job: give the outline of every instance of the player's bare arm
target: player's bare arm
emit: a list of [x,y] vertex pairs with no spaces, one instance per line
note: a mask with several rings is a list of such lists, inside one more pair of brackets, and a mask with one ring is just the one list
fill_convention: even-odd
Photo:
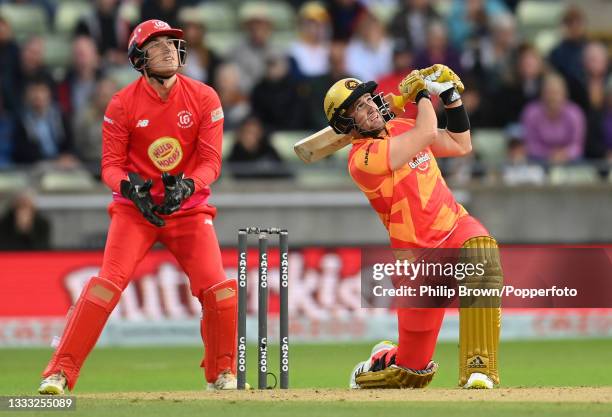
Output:
[[464,90],[464,86],[461,80],[451,69],[444,65],[440,64],[436,64],[432,66],[421,70],[418,73],[423,77],[428,91],[432,94],[439,96],[444,105],[447,121],[447,127],[444,129],[439,129],[435,138],[431,146],[432,153],[437,157],[451,157],[464,156],[472,151],[469,118],[462,102],[460,95]]
[[[437,134],[431,146],[431,149],[435,157],[457,157],[464,156],[470,153],[472,149],[471,136],[470,129],[462,132],[454,132],[446,128],[444,129],[438,129]],[[463,107],[461,99],[444,108],[448,111],[451,109],[458,109]]]
[[416,154],[432,144],[438,135],[437,128],[437,117],[431,102],[428,98],[423,97],[418,103],[418,113],[414,128],[390,139],[389,163],[392,170],[397,170],[414,158]]

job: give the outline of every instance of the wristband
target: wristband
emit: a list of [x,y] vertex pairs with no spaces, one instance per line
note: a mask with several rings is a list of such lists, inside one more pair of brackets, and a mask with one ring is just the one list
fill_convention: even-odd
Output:
[[470,130],[470,123],[469,118],[465,109],[463,105],[457,107],[451,108],[446,108],[445,112],[447,120],[447,125],[446,129],[450,132],[457,133],[461,133]]
[[415,98],[415,103],[418,104],[418,103],[422,98],[426,98],[430,100],[431,100],[430,94],[427,89],[423,89],[418,92]]
[[439,96],[445,106],[451,105],[453,103],[457,101],[461,98],[459,94],[456,89],[456,88],[453,87],[441,93],[440,94]]

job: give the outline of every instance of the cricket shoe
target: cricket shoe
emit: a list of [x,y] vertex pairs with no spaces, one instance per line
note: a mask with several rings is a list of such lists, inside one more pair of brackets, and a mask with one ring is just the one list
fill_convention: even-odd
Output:
[[482,373],[472,373],[469,378],[467,382],[462,388],[469,389],[493,389],[494,385],[493,381],[486,375]]
[[38,390],[39,394],[48,395],[63,395],[67,384],[66,379],[62,373],[55,373],[43,379],[41,382]]
[[[217,380],[213,383],[208,383],[207,390],[214,390],[212,391],[221,390],[237,390],[237,378],[232,372],[228,371],[224,371],[218,376]],[[250,385],[247,382],[245,385],[245,389],[251,389]]]
[[359,389],[360,387],[356,382],[356,377],[363,373],[371,371],[379,371],[390,365],[395,363],[395,356],[397,349],[397,345],[389,341],[381,341],[375,345],[372,349],[370,356],[367,360],[360,362],[355,366],[351,374],[349,385],[350,389]]

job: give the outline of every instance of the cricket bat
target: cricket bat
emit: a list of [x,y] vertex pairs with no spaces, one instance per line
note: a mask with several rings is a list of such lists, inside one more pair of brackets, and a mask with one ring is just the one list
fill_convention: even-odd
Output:
[[297,142],[294,146],[294,150],[300,159],[306,163],[310,163],[318,161],[336,152],[351,143],[352,137],[350,134],[338,134],[329,126]]
[[[332,154],[350,144],[352,139],[351,134],[337,134],[331,127],[327,127],[297,142],[294,146],[294,150],[298,156],[303,162],[308,163],[316,162]],[[402,97],[391,94],[387,94],[384,99],[391,103],[393,111],[402,111],[405,104]]]

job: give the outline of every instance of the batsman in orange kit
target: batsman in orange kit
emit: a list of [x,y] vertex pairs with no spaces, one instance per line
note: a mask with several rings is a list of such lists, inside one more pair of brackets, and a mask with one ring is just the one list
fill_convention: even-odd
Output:
[[[325,98],[324,109],[330,125],[338,134],[353,134],[352,148],[349,154],[348,170],[353,180],[366,196],[388,232],[392,250],[418,248],[461,248],[478,254],[476,261],[486,264],[484,280],[474,284],[502,287],[502,276],[497,245],[484,226],[456,202],[437,165],[436,157],[455,157],[465,155],[471,151],[471,144],[469,120],[457,90],[462,81],[447,67],[438,64],[420,71],[414,70],[398,86],[405,102],[416,102],[418,111],[416,119],[395,118],[391,108],[381,93],[375,95],[376,83],[349,78],[338,81],[329,90]],[[375,345],[368,360],[358,363],[351,375],[350,388],[420,388],[429,385],[439,366],[432,360],[438,335],[446,311],[442,308],[398,308],[399,345],[385,341]],[[493,300],[492,308],[470,307],[460,300],[460,353],[459,385],[466,388],[492,388],[499,383],[497,356],[501,315],[498,300]],[[437,94],[445,105],[447,129],[438,129],[436,115],[430,100],[430,94]]]
[[103,122],[102,180],[112,190],[113,200],[108,209],[111,220],[101,269],[98,275],[89,280],[69,315],[60,343],[43,373],[44,378],[39,387],[40,394],[63,394],[66,387],[73,390],[82,366],[98,339],[109,316],[117,304],[137,265],[156,242],[162,242],[175,257],[189,279],[191,293],[202,305],[201,334],[205,348],[205,356],[201,363],[209,389],[235,389],[237,322],[236,280],[226,278],[222,265],[220,250],[213,225],[216,209],[208,203],[211,185],[220,174],[223,125],[223,113],[217,93],[209,86],[176,73],[185,61],[186,50],[182,32],[159,20],[150,20],[137,25],[130,38],[128,55],[131,65],[143,75],[116,94],[108,105]]

